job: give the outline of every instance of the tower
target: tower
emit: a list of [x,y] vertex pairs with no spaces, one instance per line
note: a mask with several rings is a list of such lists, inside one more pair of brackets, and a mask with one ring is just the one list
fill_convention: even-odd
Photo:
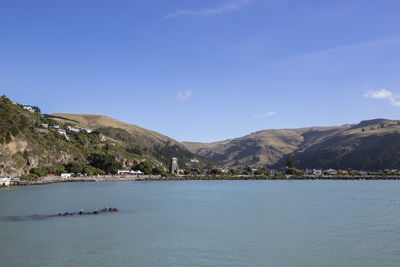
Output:
[[173,157],[171,158],[170,173],[173,174],[179,174],[178,159],[179,158]]

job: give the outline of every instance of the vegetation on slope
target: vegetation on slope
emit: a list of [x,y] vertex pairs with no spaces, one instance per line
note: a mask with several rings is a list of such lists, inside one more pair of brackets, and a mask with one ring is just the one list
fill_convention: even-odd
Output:
[[[156,165],[157,160],[163,161],[165,167],[172,156],[178,156],[183,162],[194,156],[171,139],[150,131],[152,136],[157,136],[156,146],[149,146],[147,142],[142,142],[142,136],[136,136],[124,128],[102,127],[92,132],[88,132],[82,129],[78,132],[68,130],[66,126],[82,126],[78,120],[59,118],[25,110],[22,105],[12,103],[7,97],[3,96],[0,99],[0,175],[21,176],[33,179],[48,174],[58,174],[66,172],[71,172],[91,175],[109,173],[119,168],[142,169],[149,173],[165,173],[167,169]],[[51,127],[58,124],[60,131]],[[153,141],[150,136],[146,136],[148,142]],[[162,139],[166,139],[166,144],[162,143]],[[141,128],[145,134],[147,130]],[[61,129],[66,130],[64,135]],[[119,123],[113,125],[119,126]]]

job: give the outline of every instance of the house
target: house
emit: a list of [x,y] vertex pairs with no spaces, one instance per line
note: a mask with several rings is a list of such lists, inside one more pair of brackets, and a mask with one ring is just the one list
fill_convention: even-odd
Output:
[[313,170],[313,175],[320,176],[323,174],[322,170],[314,169]]
[[71,178],[72,174],[73,173],[62,173],[61,176],[61,178]]
[[117,170],[117,174],[119,175],[123,175],[130,174],[130,170]]
[[105,136],[101,136],[101,140],[102,142],[106,141],[106,137]]
[[34,113],[35,112],[33,108],[30,106],[23,106],[23,110],[24,109],[30,112]]
[[47,129],[48,128],[48,124],[42,123],[41,124],[42,126]]
[[229,172],[229,168],[225,167],[224,167],[220,169],[222,170],[221,171],[226,174]]
[[199,163],[199,160],[198,160],[194,158],[189,160],[191,161],[189,162],[194,163]]
[[93,131],[91,129],[83,128],[87,133],[91,133]]
[[58,129],[57,131],[58,133],[66,138],[66,140],[70,141],[70,139],[68,135],[67,135],[65,130],[61,129]]
[[0,179],[0,187],[5,187],[10,186],[11,178],[5,177],[1,178]]
[[35,106],[25,105],[24,104],[23,109],[24,109],[30,112],[35,113],[39,113],[41,112],[39,108]]
[[78,133],[82,130],[81,129],[69,126],[67,126],[67,130]]
[[58,125],[51,125],[50,128],[52,128],[54,130],[60,129],[60,126]]

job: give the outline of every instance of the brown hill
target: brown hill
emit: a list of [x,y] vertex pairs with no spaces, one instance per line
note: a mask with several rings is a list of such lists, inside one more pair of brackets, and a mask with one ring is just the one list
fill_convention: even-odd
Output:
[[[398,129],[400,128],[399,121],[395,121],[383,119],[377,119],[362,122],[356,125],[348,125],[328,127],[315,127],[296,129],[270,130],[259,131],[243,137],[212,143],[199,143],[183,142],[187,149],[194,153],[208,158],[223,166],[233,167],[249,165],[258,166],[283,167],[288,154],[293,154],[296,166],[302,168],[327,168],[331,167],[376,169],[385,167],[390,168],[400,163],[396,158],[395,149],[400,150],[400,142],[396,142],[400,135]],[[373,159],[374,154],[381,155],[381,159]]]

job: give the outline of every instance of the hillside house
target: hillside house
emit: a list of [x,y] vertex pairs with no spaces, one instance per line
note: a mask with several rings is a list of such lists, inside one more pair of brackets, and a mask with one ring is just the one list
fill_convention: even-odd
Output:
[[82,130],[81,129],[70,126],[67,126],[67,130],[70,131],[77,133],[78,133]]
[[23,106],[23,109],[33,113],[35,112],[33,108],[30,106]]
[[68,135],[67,135],[65,130],[61,129],[59,129],[57,130],[58,134],[59,134],[65,137],[66,139],[66,140],[70,141],[70,139]]
[[71,178],[72,177],[72,173],[62,173],[61,176],[61,178]]

